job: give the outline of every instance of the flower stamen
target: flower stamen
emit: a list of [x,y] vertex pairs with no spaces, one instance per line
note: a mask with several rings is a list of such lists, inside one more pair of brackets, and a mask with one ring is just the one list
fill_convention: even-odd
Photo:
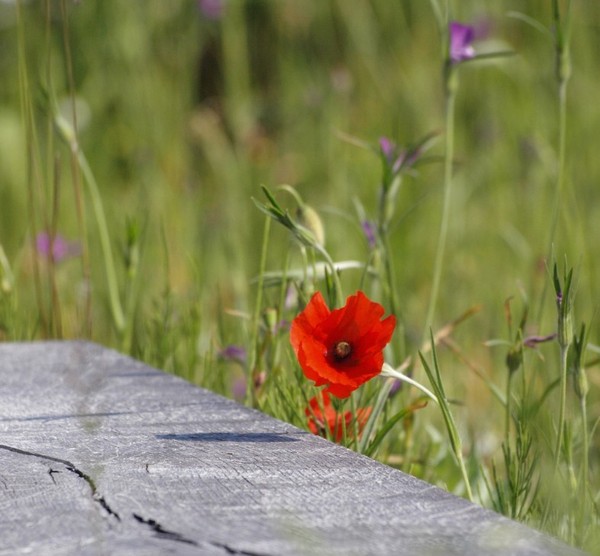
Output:
[[350,343],[346,341],[340,341],[335,344],[333,351],[334,358],[338,361],[344,360],[350,355],[352,351],[352,347]]

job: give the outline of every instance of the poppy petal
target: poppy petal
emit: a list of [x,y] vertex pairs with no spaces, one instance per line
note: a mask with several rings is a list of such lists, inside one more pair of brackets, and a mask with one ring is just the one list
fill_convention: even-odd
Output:
[[[318,386],[325,385],[328,393],[337,397],[345,398],[361,385],[380,373],[383,365],[383,350],[392,337],[396,321],[393,314],[382,320],[385,311],[381,305],[372,301],[362,292],[358,291],[355,295],[349,296],[344,307],[330,311],[320,293],[314,294],[304,310],[294,320],[291,326],[290,340],[304,374]],[[340,356],[339,348],[342,344],[344,347]]]

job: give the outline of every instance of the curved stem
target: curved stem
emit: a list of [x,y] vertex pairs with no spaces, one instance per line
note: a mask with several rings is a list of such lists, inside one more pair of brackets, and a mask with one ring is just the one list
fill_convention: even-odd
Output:
[[79,148],[78,143],[70,143],[76,154],[79,164],[87,184],[96,218],[101,246],[103,254],[107,281],[110,305],[115,326],[119,334],[123,333],[126,324],[118,290],[118,281],[110,241],[110,237],[107,223],[98,186],[91,169],[84,154]]
[[388,363],[384,363],[381,373],[381,376],[385,376],[395,378],[407,383],[422,391],[424,393],[435,402],[439,404],[437,397],[429,390],[424,386],[419,383],[413,379],[391,367]]

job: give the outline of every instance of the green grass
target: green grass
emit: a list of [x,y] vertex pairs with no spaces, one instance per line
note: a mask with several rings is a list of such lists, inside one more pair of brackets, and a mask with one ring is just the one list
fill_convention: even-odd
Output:
[[[359,287],[400,319],[385,360],[408,374],[442,394],[442,411],[434,403],[421,408],[419,391],[406,387],[387,399],[388,384],[376,378],[357,391],[352,407],[377,406],[379,416],[359,443],[348,437],[348,445],[422,478],[479,502],[593,552],[600,552],[597,503],[600,400],[598,389],[600,243],[599,159],[600,6],[586,0],[466,0],[451,2],[451,20],[489,22],[488,38],[475,44],[477,52],[512,51],[515,55],[463,63],[457,70],[458,88],[452,105],[445,98],[444,66],[445,2],[231,0],[221,20],[207,20],[194,1],[74,1],[0,3],[0,255],[0,339],[90,338],[306,428],[305,408],[314,391],[297,365],[289,345],[287,326],[313,291],[353,293]],[[328,260],[308,243],[304,246],[256,206],[269,204],[263,184],[295,222],[315,231],[314,210],[325,233],[324,248],[333,261],[360,261],[373,271],[344,270],[338,284],[306,274]],[[435,138],[418,165],[404,174],[395,194],[383,171],[377,140],[386,135],[400,145],[414,145],[431,134]],[[52,262],[35,252],[36,234],[53,230],[80,246],[79,256]],[[379,225],[380,241],[371,251],[360,227],[365,216]],[[229,345],[243,346],[248,357],[239,360],[218,355]],[[527,338],[557,333],[558,338],[533,345]],[[448,135],[448,106],[453,109],[453,134]],[[432,354],[428,327],[439,338]],[[298,296],[286,298],[290,283]],[[564,296],[557,309],[556,287]]]

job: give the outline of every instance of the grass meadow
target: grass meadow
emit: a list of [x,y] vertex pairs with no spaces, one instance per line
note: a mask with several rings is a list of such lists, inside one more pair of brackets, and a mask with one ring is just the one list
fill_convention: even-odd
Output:
[[[0,341],[85,338],[109,346],[301,427],[308,428],[307,407],[316,390],[304,376],[289,343],[289,325],[315,291],[321,291],[332,307],[360,289],[398,319],[394,335],[384,354],[387,363],[437,393],[438,405],[408,384],[377,377],[334,406],[341,412],[372,408],[367,424],[349,421],[338,442],[595,553],[600,553],[599,511],[600,323],[597,314],[600,298],[600,5],[594,0],[225,0],[101,0],[23,0],[0,5]],[[449,21],[473,25],[475,58],[449,63]]]

